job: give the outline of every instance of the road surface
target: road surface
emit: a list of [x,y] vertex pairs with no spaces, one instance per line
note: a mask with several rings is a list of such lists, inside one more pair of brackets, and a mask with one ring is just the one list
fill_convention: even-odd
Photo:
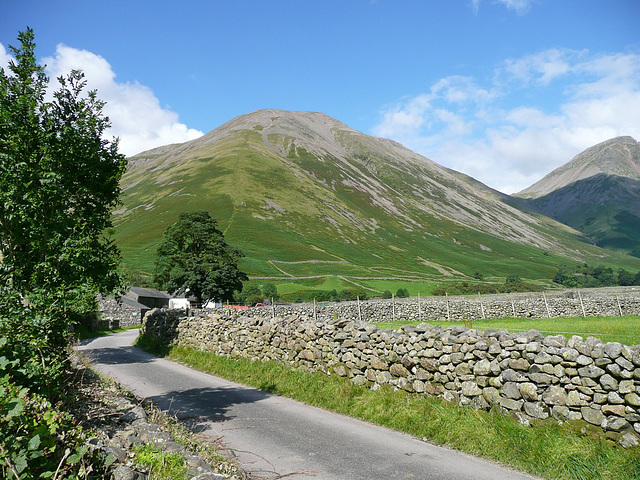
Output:
[[228,381],[146,353],[131,345],[139,333],[136,329],[86,341],[77,348],[91,358],[96,369],[103,374],[119,382],[140,397],[152,400],[162,409],[176,415],[197,431],[222,441],[236,456],[243,469],[260,478],[343,480],[407,479],[444,480],[531,480],[531,477],[474,457],[429,444],[405,434],[309,406],[302,403]]

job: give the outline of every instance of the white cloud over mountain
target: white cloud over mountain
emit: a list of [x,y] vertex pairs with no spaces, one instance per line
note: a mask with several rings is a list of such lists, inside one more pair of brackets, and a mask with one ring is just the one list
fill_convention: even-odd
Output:
[[[118,82],[114,71],[106,59],[86,50],[81,50],[58,44],[54,56],[44,58],[41,63],[46,65],[46,73],[52,79],[51,85],[54,89],[58,87],[57,77],[66,75],[74,69],[81,70],[85,75],[88,90],[97,90],[98,98],[106,102],[104,112],[109,118],[112,124],[109,135],[119,137],[120,141],[119,146],[122,153],[129,156],[154,147],[174,143],[180,143],[197,138],[204,133],[197,130],[188,128],[185,124],[179,122],[178,114],[161,105],[151,89],[136,82]],[[4,46],[0,43],[0,67],[6,70],[11,57]]]
[[382,110],[380,122],[372,129],[374,134],[392,138],[437,162],[470,175],[506,193],[516,192],[530,185],[555,168],[567,162],[580,151],[606,139],[622,135],[630,135],[640,140],[640,55],[633,53],[595,55],[588,52],[563,49],[550,49],[529,56],[506,60],[495,69],[490,80],[467,77],[447,77],[435,83],[427,92],[404,98]]
[[112,127],[109,133],[120,138],[120,151],[129,156],[157,146],[188,141],[197,138],[204,133],[197,130],[188,128],[185,124],[179,122],[178,114],[161,105],[151,89],[136,82],[118,82],[111,66],[104,58],[91,52],[72,48],[59,43],[54,57],[48,57],[43,60],[47,74],[54,78],[65,75],[73,69],[78,69],[84,72],[88,90],[97,90],[98,98],[106,102],[104,113],[111,119]]

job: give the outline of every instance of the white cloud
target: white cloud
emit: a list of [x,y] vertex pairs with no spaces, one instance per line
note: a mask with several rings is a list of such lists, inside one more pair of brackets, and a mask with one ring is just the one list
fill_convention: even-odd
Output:
[[4,69],[6,71],[7,68],[9,64],[10,59],[12,59],[12,58],[9,54],[5,48],[3,44],[0,43],[0,68]]
[[502,4],[508,9],[515,11],[519,15],[525,15],[530,10],[532,3],[533,5],[533,0],[497,0],[497,3]]
[[[483,85],[476,79],[467,77],[447,77],[435,83],[427,93],[405,98],[381,111],[381,121],[373,129],[374,134],[390,137],[442,164],[468,174],[505,193],[512,193],[522,190],[588,147],[615,136],[630,135],[640,140],[640,54],[592,55],[585,51],[551,49],[537,54],[508,60],[496,68],[494,77]],[[558,99],[550,105],[549,98]]]
[[547,85],[552,81],[568,73],[571,68],[571,63],[587,52],[580,52],[566,49],[552,48],[533,55],[529,55],[518,59],[508,59],[504,62],[504,66],[496,71],[508,80],[520,82],[526,84],[533,82],[543,85]]
[[119,83],[111,66],[104,58],[91,52],[73,48],[59,44],[53,57],[48,57],[43,60],[47,74],[53,78],[68,74],[73,69],[82,70],[85,75],[88,90],[97,90],[98,98],[106,102],[104,113],[109,117],[112,124],[109,134],[120,138],[120,151],[127,155],[132,155],[151,148],[167,144],[184,142],[201,136],[202,132],[189,128],[180,122],[176,113],[162,106],[151,89],[136,82]]
[[[535,0],[494,0],[493,3],[498,4],[504,5],[507,9],[515,11],[519,15],[524,15],[529,12],[534,1]],[[471,4],[474,14],[478,15],[481,0],[471,0]]]

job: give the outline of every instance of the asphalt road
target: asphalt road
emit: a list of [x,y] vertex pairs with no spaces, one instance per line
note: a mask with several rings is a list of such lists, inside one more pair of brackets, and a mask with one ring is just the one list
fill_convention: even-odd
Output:
[[477,458],[426,443],[407,435],[329,412],[259,390],[230,382],[148,354],[132,346],[137,329],[83,342],[79,349],[90,356],[97,370],[122,384],[139,396],[152,400],[162,409],[178,416],[193,428],[224,443],[233,452],[244,469],[259,477],[270,478],[340,480],[411,479],[445,480],[517,480],[534,478]]

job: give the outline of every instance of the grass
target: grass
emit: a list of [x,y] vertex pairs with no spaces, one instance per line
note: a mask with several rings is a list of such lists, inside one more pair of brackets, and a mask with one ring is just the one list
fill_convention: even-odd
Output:
[[625,450],[606,441],[601,433],[591,429],[582,429],[584,424],[569,422],[559,426],[554,422],[541,422],[525,427],[515,419],[496,411],[485,412],[446,403],[440,399],[383,388],[376,391],[354,385],[347,380],[332,376],[295,370],[282,364],[216,356],[208,353],[181,347],[158,349],[169,358],[182,362],[197,369],[323,408],[407,433],[426,440],[498,462],[530,474],[550,479],[566,480],[640,480],[640,448]]
[[183,458],[180,454],[165,452],[161,447],[154,443],[139,445],[133,448],[135,454],[134,461],[138,464],[148,467],[149,471],[149,480],[182,480],[187,478],[187,468]]
[[[604,342],[617,342],[629,345],[640,344],[640,316],[623,316],[621,317],[578,317],[556,318],[525,319],[517,318],[506,318],[486,320],[473,320],[472,327],[479,330],[500,329],[506,329],[512,332],[524,331],[535,329],[546,335],[554,335],[561,334],[568,338],[575,334],[583,337],[592,336],[600,339]],[[382,329],[397,329],[404,325],[416,325],[420,323],[424,323],[446,327],[461,325],[468,326],[468,321],[457,321],[453,322],[441,321],[432,321],[420,322],[399,320],[395,322],[387,322],[375,323]]]

